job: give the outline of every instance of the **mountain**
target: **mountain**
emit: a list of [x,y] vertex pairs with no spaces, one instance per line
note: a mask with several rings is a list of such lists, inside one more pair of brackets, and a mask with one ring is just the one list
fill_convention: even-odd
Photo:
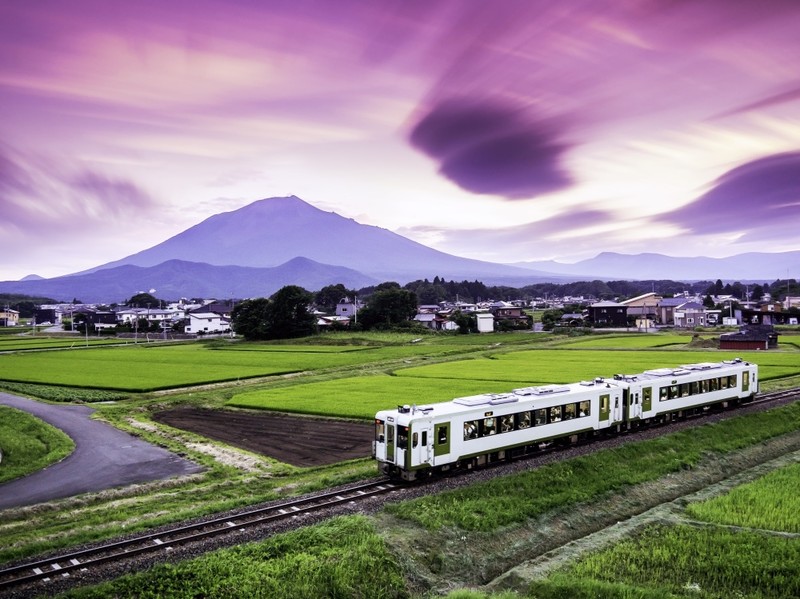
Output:
[[157,245],[117,261],[105,264],[83,272],[94,272],[123,265],[154,266],[168,260],[181,260],[221,266],[231,265],[257,267],[274,267],[299,256],[324,264],[338,265],[353,269],[381,281],[393,280],[401,282],[438,276],[456,280],[480,279],[486,282],[531,282],[534,276],[554,277],[553,273],[540,273],[517,267],[461,258],[435,250],[382,228],[360,224],[353,220],[316,208],[294,196],[257,201],[235,211],[217,214]]
[[622,280],[659,280],[668,279],[680,281],[714,280],[771,282],[778,279],[794,278],[791,272],[796,271],[800,262],[800,251],[778,253],[746,253],[724,258],[690,257],[673,257],[652,253],[632,255],[604,252],[593,258],[570,264],[548,261],[521,262],[512,265],[519,267],[535,269],[537,273],[543,270],[583,279]]
[[220,266],[177,260],[168,260],[152,267],[126,265],[103,269],[98,272],[31,281],[0,282],[0,292],[60,298],[64,302],[76,297],[85,302],[108,303],[121,302],[143,290],[155,289],[159,297],[173,299],[182,297],[223,298],[241,298],[269,296],[285,285],[295,284],[310,290],[317,290],[327,285],[341,283],[350,288],[359,288],[381,282],[348,268],[321,264],[299,256],[277,267],[263,268],[232,266]]

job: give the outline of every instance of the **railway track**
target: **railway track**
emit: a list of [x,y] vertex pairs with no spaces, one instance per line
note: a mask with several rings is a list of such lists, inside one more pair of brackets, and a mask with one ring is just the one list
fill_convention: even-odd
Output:
[[[164,553],[215,537],[220,537],[251,528],[293,518],[349,503],[353,504],[371,497],[389,493],[408,485],[394,482],[387,478],[340,490],[298,498],[228,516],[218,517],[202,522],[171,527],[156,533],[148,533],[82,550],[74,551],[5,568],[0,570],[0,595],[36,583],[37,592],[44,592],[46,583],[70,578],[75,573],[83,573],[107,564],[129,560],[147,554]],[[800,388],[762,394],[752,401],[725,410],[735,412],[740,408],[754,407],[797,398],[800,394]],[[540,451],[538,455],[558,451],[563,448],[553,447]],[[642,429],[636,429],[623,434],[635,436]],[[702,413],[689,418],[703,420]],[[602,442],[589,443],[602,446]],[[462,472],[454,472],[457,477]]]
[[169,551],[214,537],[223,536],[234,532],[312,513],[349,503],[355,503],[374,496],[392,492],[398,485],[386,479],[363,484],[343,490],[328,492],[286,501],[276,504],[202,522],[174,527],[155,533],[144,534],[132,538],[17,565],[0,570],[0,594],[34,583],[42,583],[70,577],[74,572],[84,572],[102,565],[127,560],[144,554]]

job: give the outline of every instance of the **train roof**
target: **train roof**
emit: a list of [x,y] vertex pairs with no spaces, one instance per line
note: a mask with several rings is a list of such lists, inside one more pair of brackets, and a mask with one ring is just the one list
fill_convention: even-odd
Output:
[[750,365],[750,363],[743,361],[740,357],[733,360],[724,360],[720,362],[706,362],[683,365],[672,368],[664,368],[652,369],[636,374],[618,374],[614,375],[614,379],[628,382],[646,380],[650,380],[673,376],[680,376],[720,369],[732,366]]
[[382,410],[378,415],[392,413],[435,416],[469,413],[474,408],[481,411],[491,407],[515,403],[522,401],[535,403],[537,399],[548,399],[555,396],[562,396],[579,395],[571,401],[581,401],[581,395],[588,390],[603,387],[618,387],[612,379],[597,378],[593,380],[561,385],[553,384],[515,389],[509,392],[501,393],[488,393],[456,398],[449,401],[420,406],[414,405],[402,405],[393,410]]

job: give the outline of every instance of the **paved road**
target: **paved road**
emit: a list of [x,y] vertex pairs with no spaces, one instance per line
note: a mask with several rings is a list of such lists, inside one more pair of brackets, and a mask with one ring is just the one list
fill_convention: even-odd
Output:
[[173,477],[202,471],[202,467],[109,425],[89,418],[94,410],[86,406],[76,405],[50,405],[0,392],[0,403],[29,412],[60,429],[74,440],[76,447],[72,454],[60,462],[28,476],[0,485],[0,510],[68,497],[78,494]]

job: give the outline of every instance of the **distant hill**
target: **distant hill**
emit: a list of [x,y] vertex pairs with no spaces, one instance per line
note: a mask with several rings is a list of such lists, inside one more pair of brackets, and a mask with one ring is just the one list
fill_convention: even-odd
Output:
[[159,297],[174,299],[183,297],[226,298],[240,298],[269,296],[285,285],[295,284],[310,290],[317,290],[327,285],[341,283],[350,288],[360,288],[381,282],[350,269],[322,264],[300,257],[273,268],[260,268],[233,266],[218,266],[178,260],[169,260],[152,267],[124,265],[91,273],[31,281],[0,282],[0,292],[55,297],[67,302],[76,297],[86,302],[110,303],[121,302],[143,290],[155,289]]
[[120,260],[67,276],[47,279],[31,275],[20,281],[0,282],[0,292],[107,303],[123,301],[142,290],[157,289],[161,298],[197,297],[236,298],[266,296],[290,283],[314,291],[338,282],[355,289],[386,281],[406,282],[439,276],[447,280],[479,280],[486,284],[517,287],[544,282],[566,283],[578,280],[732,280],[769,282],[800,270],[800,251],[777,254],[750,253],[723,259],[703,258],[674,258],[658,254],[627,255],[608,252],[571,265],[550,261],[499,264],[463,258],[435,250],[381,228],[361,224],[336,214],[320,210],[294,196],[260,200],[237,210],[215,215],[161,243]]
[[157,245],[117,261],[105,264],[83,272],[91,272],[123,265],[154,266],[169,260],[180,260],[222,266],[274,267],[301,256],[320,263],[348,267],[381,281],[394,280],[401,282],[437,276],[458,280],[507,281],[511,280],[532,282],[533,276],[558,277],[550,273],[539,273],[518,267],[462,258],[435,250],[382,228],[365,225],[333,213],[323,211],[294,196],[259,200],[235,211],[218,214]]
[[690,257],[674,257],[653,253],[632,255],[604,252],[593,258],[570,264],[553,261],[515,262],[514,266],[533,269],[537,272],[548,271],[582,279],[621,280],[651,280],[668,279],[682,281],[714,280],[771,282],[778,279],[797,278],[800,267],[800,251],[778,253],[746,253],[724,258]]

